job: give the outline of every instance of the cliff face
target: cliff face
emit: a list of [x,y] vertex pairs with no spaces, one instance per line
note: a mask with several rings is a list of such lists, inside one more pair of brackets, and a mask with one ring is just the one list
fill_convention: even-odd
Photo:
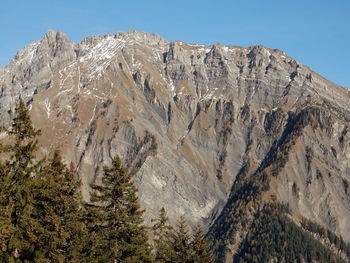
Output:
[[272,196],[279,201],[288,203],[294,215],[306,217],[342,235],[345,240],[350,241],[350,164],[350,138],[349,127],[350,111],[348,90],[331,83],[280,51],[257,46],[247,48],[217,45],[210,46],[189,44],[177,41],[170,43],[158,36],[134,31],[112,35],[88,37],[80,43],[71,43],[64,33],[48,31],[43,38],[20,50],[13,60],[0,72],[0,115],[5,125],[9,123],[15,103],[20,96],[27,101],[35,126],[43,130],[39,149],[44,153],[59,148],[67,162],[73,161],[78,167],[83,184],[83,196],[88,199],[89,183],[99,178],[103,164],[109,164],[111,157],[117,154],[123,158],[138,187],[141,204],[146,210],[147,222],[163,205],[171,216],[185,215],[192,224],[200,222],[210,226],[225,213],[243,170],[246,178],[253,177],[264,170],[269,176],[269,192],[261,197]]

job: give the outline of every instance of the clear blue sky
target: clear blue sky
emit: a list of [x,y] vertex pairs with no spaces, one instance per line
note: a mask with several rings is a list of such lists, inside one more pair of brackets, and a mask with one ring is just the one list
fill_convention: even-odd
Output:
[[70,39],[76,42],[89,35],[96,34],[114,33],[118,31],[127,31],[133,29],[160,34],[169,41],[181,40],[192,43],[214,44],[219,43],[230,45],[248,46],[262,44],[268,47],[281,49],[302,63],[307,65],[328,79],[340,85],[350,87],[350,0],[215,0],[161,0],[142,0],[137,1],[127,0],[13,0],[9,1],[1,0],[0,19],[0,65],[4,67],[15,54],[17,50],[37,39],[41,38],[46,31],[50,29],[66,32]]

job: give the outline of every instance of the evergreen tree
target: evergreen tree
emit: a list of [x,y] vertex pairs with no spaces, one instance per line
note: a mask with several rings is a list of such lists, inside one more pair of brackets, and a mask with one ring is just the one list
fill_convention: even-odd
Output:
[[181,216],[177,223],[174,233],[172,235],[172,248],[174,252],[175,255],[171,262],[178,263],[188,263],[193,262],[192,255],[191,239],[191,235],[189,234],[188,227],[185,220],[183,216]]
[[91,199],[92,203],[87,205],[87,223],[89,231],[89,238],[87,253],[87,260],[91,262],[121,262],[125,263],[148,262],[152,262],[151,252],[147,241],[148,241],[146,230],[143,225],[143,213],[138,204],[137,195],[137,189],[133,184],[130,177],[122,166],[120,159],[116,157],[112,161],[112,168],[105,167],[101,185],[93,184],[91,188],[95,191]]
[[205,238],[202,229],[198,226],[195,230],[193,235],[191,244],[193,252],[193,262],[196,263],[214,263],[215,261],[215,257],[211,251],[209,243]]
[[[72,167],[68,169],[61,160],[60,154],[56,151],[51,159],[36,161],[35,156],[37,141],[40,131],[34,129],[31,122],[27,108],[21,99],[16,108],[16,115],[11,128],[7,133],[11,137],[8,144],[0,144],[0,153],[2,158],[0,162],[0,262],[10,263],[25,262],[93,262],[134,263],[138,262],[151,263],[153,258],[148,242],[146,229],[143,225],[143,212],[138,205],[137,190],[118,157],[112,160],[112,168],[105,167],[101,184],[92,184],[92,190],[91,203],[81,206],[81,198],[78,190],[80,185],[76,173]],[[169,225],[167,215],[163,207],[153,226],[154,240],[155,262],[160,263],[172,262],[191,263],[203,262],[213,263],[213,258],[201,231],[197,230],[191,239],[186,222],[182,216],[178,222],[175,230]]]
[[75,172],[66,168],[62,162],[59,153],[55,152],[53,158],[47,162],[43,160],[35,161],[35,153],[39,131],[33,128],[27,108],[21,99],[16,108],[16,114],[11,129],[6,132],[10,135],[9,143],[0,145],[3,159],[0,164],[0,262],[78,262],[81,244],[81,239],[84,233],[84,228],[80,206],[80,199],[78,191],[79,184]]
[[29,240],[32,233],[31,227],[32,221],[30,217],[32,206],[33,197],[30,192],[33,175],[37,172],[42,162],[35,162],[34,155],[37,144],[37,137],[41,132],[34,129],[29,114],[28,110],[21,98],[15,109],[16,116],[13,121],[11,129],[7,132],[11,137],[13,143],[0,145],[0,149],[3,154],[8,157],[0,165],[0,184],[0,236],[1,250],[0,255],[2,262],[22,262],[29,257],[33,248]]
[[171,238],[173,234],[173,228],[169,224],[165,209],[164,207],[160,209],[158,218],[152,220],[154,223],[152,227],[154,238],[154,263],[161,263],[172,262],[172,260],[175,256],[174,251],[172,248]]
[[33,256],[35,262],[79,262],[83,239],[86,230],[83,221],[83,214],[80,206],[81,202],[81,198],[78,189],[80,185],[75,172],[73,168],[69,169],[63,164],[59,152],[55,151],[52,159],[43,167],[41,172],[34,178],[33,183],[32,193],[34,197],[33,208],[31,215],[33,224],[32,227],[34,235],[30,240],[34,247]]
[[169,262],[175,263],[179,262],[188,263],[211,263],[215,262],[215,258],[210,249],[209,242],[205,239],[203,231],[198,226],[195,230],[193,235],[189,235],[188,227],[184,218],[185,217],[180,217],[174,230],[169,224],[165,209],[162,208],[157,219],[152,220],[154,223],[152,227],[154,238],[154,252],[155,258],[154,262],[159,263],[165,263]]

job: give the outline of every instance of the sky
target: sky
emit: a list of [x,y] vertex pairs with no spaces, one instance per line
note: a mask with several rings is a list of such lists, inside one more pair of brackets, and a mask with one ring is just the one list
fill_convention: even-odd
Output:
[[98,35],[134,29],[151,33],[157,33],[169,41],[181,40],[189,43],[206,44],[220,43],[225,45],[248,46],[260,44],[270,48],[278,48],[323,76],[339,85],[350,87],[350,0],[206,0],[134,0],[29,0],[0,0],[0,66],[5,66],[16,53],[21,48],[35,40],[42,38],[45,32],[50,29],[58,31],[64,31],[72,41],[77,42],[90,35]]

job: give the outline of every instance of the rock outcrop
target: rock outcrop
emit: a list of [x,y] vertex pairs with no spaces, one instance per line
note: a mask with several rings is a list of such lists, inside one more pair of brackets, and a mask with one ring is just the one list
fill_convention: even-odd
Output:
[[270,190],[277,200],[288,203],[294,214],[308,218],[340,234],[345,240],[350,241],[350,143],[349,122],[350,118],[349,91],[328,81],[281,51],[258,46],[249,47],[193,45],[178,41],[170,43],[157,35],[134,31],[112,35],[88,37],[78,44],[70,42],[64,33],[48,31],[43,38],[22,49],[6,67],[0,70],[0,116],[6,126],[12,117],[14,105],[20,95],[27,102],[35,125],[43,131],[39,149],[45,154],[59,148],[67,162],[73,161],[77,165],[82,182],[84,199],[88,199],[89,183],[100,179],[101,169],[104,164],[109,164],[111,157],[117,154],[123,158],[138,187],[141,204],[146,210],[147,223],[163,205],[171,216],[185,215],[192,224],[202,223],[209,226],[217,219],[230,196],[240,174],[245,169],[248,177],[272,165],[277,169],[271,171]]

